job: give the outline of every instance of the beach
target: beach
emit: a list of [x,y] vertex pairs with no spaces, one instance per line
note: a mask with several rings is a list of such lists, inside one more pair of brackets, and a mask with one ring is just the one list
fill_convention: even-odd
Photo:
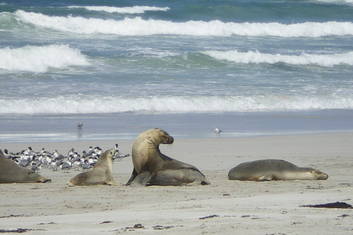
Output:
[[[62,171],[53,171],[43,168],[39,174],[52,179],[52,183],[40,184],[0,184],[0,231],[22,229],[28,229],[24,234],[152,234],[156,233],[171,234],[310,234],[353,234],[353,209],[308,208],[301,206],[335,202],[344,202],[353,205],[353,180],[352,176],[353,132],[332,133],[225,138],[220,137],[191,139],[176,138],[172,145],[161,145],[161,151],[169,156],[196,166],[206,175],[211,184],[203,186],[183,186],[177,187],[167,186],[133,187],[125,186],[133,168],[131,158],[126,158],[113,163],[113,175],[118,185],[112,186],[68,187],[66,182],[81,171],[76,170]],[[227,174],[230,169],[240,163],[259,159],[281,159],[289,161],[299,166],[310,167],[321,170],[330,176],[327,180],[314,181],[309,180],[254,182],[231,181],[227,179]],[[23,150],[29,146],[38,151],[43,147],[51,151],[55,149],[65,154],[72,146],[79,152],[91,146],[99,146],[104,149],[112,148],[117,142],[122,153],[131,153],[132,140],[101,140],[93,141],[14,143],[1,143],[1,149],[6,148],[13,152]]]
[[[15,153],[31,147],[37,152],[44,148],[48,151],[66,154],[73,148],[79,153],[99,145],[103,150],[114,148],[117,143],[122,154],[130,154],[133,141],[140,132],[157,127],[167,131],[176,140],[170,145],[161,145],[161,153],[195,166],[203,172],[211,185],[125,187],[133,168],[131,158],[116,159],[113,164],[113,176],[118,186],[68,187],[67,182],[82,171],[77,169],[63,170],[40,169],[40,174],[53,181],[43,184],[0,184],[0,233],[51,234],[208,234],[258,234],[262,235],[307,234],[353,234],[353,210],[302,207],[306,205],[341,202],[353,205],[353,144],[353,0],[312,0],[308,1],[278,0],[220,0],[216,1],[190,0],[169,1],[161,0],[131,0],[127,1],[105,0],[78,1],[68,0],[24,1],[0,0],[0,148]],[[241,163],[260,159],[283,159],[302,167],[311,167],[329,174],[328,180],[306,180],[255,182],[229,181],[227,175],[230,169]],[[82,168],[90,167],[96,159],[84,162],[78,163]]]

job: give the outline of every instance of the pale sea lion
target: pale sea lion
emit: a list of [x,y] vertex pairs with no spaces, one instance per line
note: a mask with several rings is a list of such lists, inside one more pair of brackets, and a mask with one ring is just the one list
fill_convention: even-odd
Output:
[[86,172],[81,173],[72,178],[68,183],[69,186],[79,186],[96,185],[103,184],[112,185],[116,185],[116,183],[112,175],[112,170],[113,158],[116,152],[115,148],[105,151],[92,169]]
[[29,169],[18,166],[15,162],[10,159],[8,159],[4,158],[4,156],[2,152],[0,152],[0,183],[44,183],[52,181],[36,173]]
[[132,184],[147,185],[171,185],[173,186],[189,184],[200,184],[204,185],[209,183],[204,175],[195,167],[186,163],[173,159],[161,153],[159,147],[160,144],[172,144],[175,139],[162,129],[154,128],[155,129],[150,129],[140,134],[134,142],[132,148],[132,159],[134,167],[132,174],[127,184],[128,185]]
[[311,168],[299,167],[287,161],[283,160],[269,159],[264,160],[260,160],[242,163],[231,169],[228,174],[228,178],[231,180],[258,181],[283,180],[326,180],[328,177],[328,175],[318,170]]

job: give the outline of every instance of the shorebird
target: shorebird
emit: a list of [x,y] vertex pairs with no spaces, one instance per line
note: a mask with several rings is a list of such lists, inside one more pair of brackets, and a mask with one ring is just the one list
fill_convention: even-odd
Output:
[[216,134],[220,134],[222,131],[222,130],[218,128],[214,128],[213,132]]
[[77,127],[80,131],[83,127],[83,124],[84,123],[80,122],[77,124]]
[[113,160],[118,159],[120,159],[130,156],[130,154],[120,154],[120,152],[118,148],[118,143],[117,145],[116,143],[114,148],[116,152],[113,158]]
[[[2,152],[0,149],[0,157],[9,158],[16,162],[20,166],[29,168],[35,171],[39,170],[43,167],[48,168],[55,171],[61,169],[61,170],[78,169],[76,168],[88,169],[94,166],[102,154],[102,149],[98,146],[94,147],[90,146],[88,150],[83,150],[81,154],[77,152],[72,148],[65,154],[61,154],[57,149],[52,152],[48,151],[43,148],[38,152],[35,151],[30,147],[17,153],[10,152],[5,148]],[[116,151],[115,159],[121,159],[130,156],[130,154],[121,154],[118,149],[119,145],[115,143],[114,148]]]

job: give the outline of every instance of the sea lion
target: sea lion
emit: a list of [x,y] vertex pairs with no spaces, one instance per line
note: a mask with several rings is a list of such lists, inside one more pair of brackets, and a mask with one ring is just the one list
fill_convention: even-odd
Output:
[[195,167],[186,163],[173,159],[161,153],[159,147],[160,144],[171,144],[174,142],[174,138],[165,131],[159,128],[155,128],[144,131],[140,134],[134,142],[132,148],[132,159],[134,168],[131,176],[126,185],[134,184],[141,185],[161,185],[168,186],[166,185],[175,186],[189,184],[200,184],[204,185],[209,183],[204,175]]
[[4,152],[0,149],[0,158],[5,158],[5,156]]
[[29,169],[18,166],[13,160],[5,158],[4,157],[3,153],[1,151],[0,156],[0,183],[44,183],[52,181],[40,175]]
[[316,169],[310,168],[299,167],[287,161],[283,160],[269,159],[264,160],[260,160],[242,163],[231,169],[228,174],[228,178],[231,180],[256,181],[284,180],[326,180],[328,177],[328,175]]
[[96,185],[103,184],[112,185],[116,185],[116,183],[112,175],[112,170],[113,158],[116,152],[116,150],[115,149],[111,149],[104,152],[95,165],[92,169],[86,172],[81,173],[72,178],[68,183],[69,186],[79,186]]

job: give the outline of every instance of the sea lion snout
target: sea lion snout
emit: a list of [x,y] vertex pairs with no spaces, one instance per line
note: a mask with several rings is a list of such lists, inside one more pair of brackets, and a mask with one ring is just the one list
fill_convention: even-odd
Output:
[[328,174],[324,173],[320,171],[316,170],[315,173],[317,177],[318,180],[324,180],[328,179]]
[[174,142],[174,138],[171,136],[170,135],[167,141],[167,144],[172,144]]
[[326,174],[324,174],[317,179],[321,180],[325,180],[328,179],[328,175]]
[[107,151],[111,151],[108,153],[110,153],[110,157],[112,157],[113,158],[118,151],[115,149],[111,149]]
[[159,133],[159,138],[161,139],[160,143],[165,144],[172,144],[174,142],[174,138],[165,131],[160,129],[156,129]]

